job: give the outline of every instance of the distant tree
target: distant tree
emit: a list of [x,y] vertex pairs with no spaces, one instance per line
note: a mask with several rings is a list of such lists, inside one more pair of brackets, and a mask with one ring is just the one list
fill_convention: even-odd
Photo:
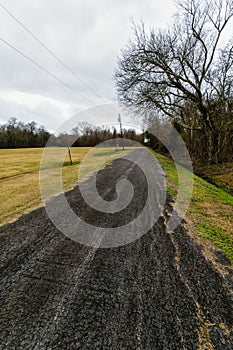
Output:
[[79,123],[77,128],[78,128],[79,131],[81,135],[86,135],[86,136],[90,135],[93,130],[95,127],[93,125],[86,121],[83,121]]
[[43,125],[39,127],[37,131],[38,139],[38,146],[42,145],[46,145],[47,141],[49,140],[50,134],[48,131],[47,132],[45,128]]
[[117,136],[117,131],[115,127],[113,129],[113,138],[116,138]]

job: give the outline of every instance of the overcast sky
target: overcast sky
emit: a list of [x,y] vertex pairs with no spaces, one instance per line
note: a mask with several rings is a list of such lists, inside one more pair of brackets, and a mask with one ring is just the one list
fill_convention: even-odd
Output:
[[[0,0],[1,4],[5,6],[46,45],[74,71],[85,83],[91,87],[102,100],[110,103],[116,101],[116,96],[113,79],[117,57],[132,35],[132,26],[131,19],[138,22],[142,19],[148,27],[163,27],[168,25],[175,10],[172,0],[157,1],[153,0],[68,0],[19,0]],[[56,129],[65,120],[81,110],[101,104],[101,100],[91,93],[85,85],[80,82],[60,64],[44,49],[0,7],[0,37],[6,40],[45,68],[88,99],[91,103],[68,89],[1,42],[0,45],[0,123],[4,122],[10,117],[14,116],[23,121],[36,121],[38,125],[43,125],[51,131]],[[114,112],[111,117],[106,115],[102,117],[98,116],[95,124],[114,121]]]

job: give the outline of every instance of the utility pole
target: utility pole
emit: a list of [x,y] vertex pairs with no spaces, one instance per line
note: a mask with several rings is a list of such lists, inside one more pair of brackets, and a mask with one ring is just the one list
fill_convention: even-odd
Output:
[[124,151],[124,140],[122,126],[121,120],[121,116],[119,113],[118,117],[118,121],[120,124],[120,129],[122,141],[122,148]]

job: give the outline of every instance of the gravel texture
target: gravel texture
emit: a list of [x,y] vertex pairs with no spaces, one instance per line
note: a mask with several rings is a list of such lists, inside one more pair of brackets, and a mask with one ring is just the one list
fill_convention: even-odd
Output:
[[[172,208],[172,198],[168,194],[166,205],[157,222],[150,231],[134,242],[124,246],[115,248],[90,248],[75,242],[66,237],[55,228],[47,216],[44,208],[40,208],[22,217],[14,223],[0,227],[0,270],[1,274],[0,293],[0,349],[4,350],[95,349],[111,350],[124,349],[193,349],[233,349],[233,335],[232,331],[233,319],[232,277],[223,277],[203,255],[201,247],[194,242],[182,223],[171,233],[166,233],[166,223]],[[75,212],[88,222],[100,226],[115,227],[126,223],[139,214],[145,203],[147,195],[147,186],[141,170],[134,167],[132,172],[126,171],[133,165],[123,159],[117,160],[98,173],[97,184],[99,192],[109,201],[115,198],[115,184],[126,172],[128,178],[133,184],[135,192],[132,202],[121,214],[101,214],[86,205],[82,199],[78,186],[73,190],[66,193],[67,200]],[[221,256],[227,265],[228,260]]]

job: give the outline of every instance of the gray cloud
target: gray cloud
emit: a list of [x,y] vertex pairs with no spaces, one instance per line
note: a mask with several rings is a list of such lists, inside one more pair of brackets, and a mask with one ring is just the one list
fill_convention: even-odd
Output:
[[[121,0],[117,1],[101,0],[53,0],[49,1],[41,0],[25,1],[10,0],[1,2],[55,53],[84,81],[104,100],[108,102],[116,100],[113,77],[117,57],[124,46],[132,35],[130,17],[137,21],[143,19],[148,27],[159,27],[167,25],[174,11],[173,0],[165,0],[161,2],[150,0]],[[89,102],[76,95],[54,80],[32,64],[0,42],[0,121],[4,121],[13,115],[24,121],[34,120],[39,124],[43,124],[51,130],[55,129],[59,123],[80,110],[92,106]],[[52,57],[10,17],[0,7],[0,36],[22,51],[89,99],[95,104],[102,103],[83,84],[78,81]]]

